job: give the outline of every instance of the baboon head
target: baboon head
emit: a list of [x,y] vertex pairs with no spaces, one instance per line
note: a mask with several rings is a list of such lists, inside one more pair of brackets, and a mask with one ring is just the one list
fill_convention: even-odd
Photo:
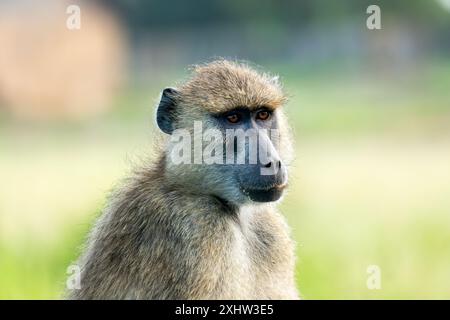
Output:
[[241,205],[250,202],[269,202],[279,200],[287,184],[287,172],[286,163],[289,159],[291,150],[288,125],[281,108],[286,100],[277,78],[257,71],[242,63],[220,60],[195,67],[191,78],[176,89],[168,88],[163,91],[157,111],[157,124],[162,131],[171,137],[165,148],[166,173],[167,179],[174,185],[182,187],[188,192],[210,195],[228,204]]

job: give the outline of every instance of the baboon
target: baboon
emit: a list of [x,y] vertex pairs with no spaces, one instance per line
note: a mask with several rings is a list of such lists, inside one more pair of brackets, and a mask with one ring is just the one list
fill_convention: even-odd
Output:
[[[110,198],[109,203],[90,234],[85,251],[78,263],[81,270],[81,288],[72,290],[67,294],[70,299],[295,299],[299,298],[294,279],[294,248],[285,219],[276,211],[275,204],[282,196],[287,183],[287,167],[292,155],[290,131],[281,107],[285,104],[286,98],[277,77],[258,71],[246,63],[221,59],[193,67],[191,77],[176,88],[164,88],[156,114],[156,122],[164,137],[163,141],[157,149],[159,161],[140,167]],[[191,163],[175,164],[170,156],[175,144],[171,139],[176,131],[183,128],[192,132],[194,121],[200,121],[205,128],[213,128],[223,132],[229,129],[255,129],[266,150],[269,155],[265,162],[259,155],[256,163],[229,163],[219,164]],[[248,159],[248,141],[239,147],[234,138],[219,141],[224,148],[235,155],[243,154]],[[267,129],[276,129],[279,133],[278,144],[273,143]],[[273,168],[273,174],[261,174],[261,168]]]

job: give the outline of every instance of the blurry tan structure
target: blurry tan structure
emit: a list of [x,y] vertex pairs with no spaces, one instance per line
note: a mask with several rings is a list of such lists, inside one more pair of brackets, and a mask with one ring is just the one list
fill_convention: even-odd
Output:
[[82,118],[101,113],[111,106],[112,97],[124,80],[126,47],[125,35],[117,19],[102,8],[83,2],[79,4],[81,11],[81,28],[77,30],[69,30],[66,26],[66,20],[71,15],[65,12],[69,3],[63,1],[42,0],[31,10],[24,10],[20,1],[0,6],[0,37],[1,41],[0,60],[0,108],[7,108],[15,117],[32,119],[71,118]]

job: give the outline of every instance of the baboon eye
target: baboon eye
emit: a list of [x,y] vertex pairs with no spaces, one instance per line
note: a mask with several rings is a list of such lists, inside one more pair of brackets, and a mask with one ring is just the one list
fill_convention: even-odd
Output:
[[234,124],[239,122],[241,119],[240,115],[236,113],[232,113],[234,114],[227,115],[227,117],[226,117],[228,121],[229,122]]
[[270,113],[270,112],[266,110],[262,110],[257,113],[256,118],[259,120],[265,121],[269,119],[271,114]]

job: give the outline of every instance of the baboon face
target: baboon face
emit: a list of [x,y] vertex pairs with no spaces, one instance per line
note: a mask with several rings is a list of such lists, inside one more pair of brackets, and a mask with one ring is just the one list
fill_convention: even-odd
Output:
[[[248,202],[267,202],[279,200],[287,183],[285,160],[289,160],[291,150],[288,131],[288,126],[281,108],[286,100],[277,78],[257,71],[245,64],[221,60],[196,67],[191,78],[176,89],[164,89],[157,112],[157,122],[160,130],[172,136],[166,150],[166,175],[172,183],[180,185],[188,192],[202,193],[214,196],[221,200],[238,205]],[[180,148],[180,142],[190,140]],[[179,160],[180,149],[183,156]]]
[[[287,183],[287,172],[286,167],[279,153],[279,119],[278,110],[266,105],[248,107],[244,105],[226,109],[221,112],[212,112],[197,108],[190,108],[177,105],[176,97],[178,93],[175,89],[164,89],[157,113],[157,122],[160,129],[164,132],[171,135],[171,141],[167,150],[167,166],[175,183],[181,184],[189,190],[197,192],[208,193],[223,201],[237,205],[252,201],[257,202],[267,202],[279,200]],[[180,150],[184,148],[181,153],[188,153],[183,155],[181,161],[173,158],[180,156]]]
[[267,106],[259,106],[252,108],[241,106],[224,112],[212,115],[214,124],[222,133],[223,137],[222,144],[224,151],[224,170],[234,178],[230,179],[245,197],[256,202],[266,202],[279,200],[287,183],[286,168],[279,154],[278,145],[279,138],[277,112]]

